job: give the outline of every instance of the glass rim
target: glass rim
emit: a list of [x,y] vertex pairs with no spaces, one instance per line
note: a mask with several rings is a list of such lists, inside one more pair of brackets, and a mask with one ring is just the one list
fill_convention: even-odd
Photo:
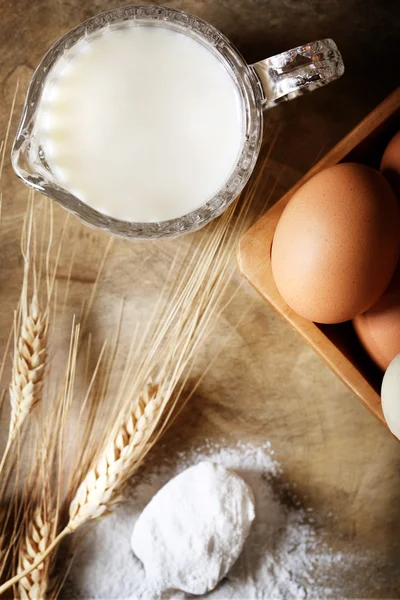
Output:
[[[260,150],[262,135],[262,97],[256,75],[241,55],[228,39],[210,24],[198,17],[178,9],[153,5],[135,5],[110,10],[90,18],[68,32],[53,44],[44,56],[35,71],[29,86],[20,122],[11,152],[12,164],[15,172],[26,184],[53,199],[88,225],[125,238],[142,239],[152,239],[176,236],[199,229],[224,212],[244,188],[253,170]],[[234,170],[222,188],[210,199],[197,209],[177,218],[155,222],[136,222],[120,220],[97,211],[55,182],[50,180],[51,173],[39,151],[37,158],[40,162],[39,172],[28,155],[36,121],[36,115],[47,76],[53,66],[66,50],[72,47],[85,36],[112,25],[131,21],[144,22],[148,21],[159,26],[166,22],[174,29],[196,38],[201,41],[217,54],[235,82],[240,92],[242,101],[242,114],[244,121],[243,145]],[[47,180],[45,174],[46,170],[50,174]]]

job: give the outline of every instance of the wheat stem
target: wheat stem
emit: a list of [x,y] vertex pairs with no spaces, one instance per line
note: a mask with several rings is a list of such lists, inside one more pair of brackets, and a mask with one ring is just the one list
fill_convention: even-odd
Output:
[[95,297],[101,277],[106,261],[114,242],[114,238],[110,236],[102,257],[100,263],[97,273],[95,281],[92,287],[91,293],[87,304],[83,312],[81,321],[82,323],[81,328],[83,333],[85,331],[89,315],[92,308]]

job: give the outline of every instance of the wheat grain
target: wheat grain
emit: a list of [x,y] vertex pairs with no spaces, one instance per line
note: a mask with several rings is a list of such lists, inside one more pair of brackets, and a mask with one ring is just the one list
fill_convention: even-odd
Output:
[[109,510],[112,505],[119,500],[122,485],[131,474],[136,465],[138,454],[145,446],[157,422],[163,404],[158,385],[149,383],[146,387],[133,411],[121,425],[119,429],[109,442],[94,466],[88,473],[80,485],[70,505],[70,519],[68,525],[69,531],[74,531],[85,522],[99,517]]
[[42,392],[46,360],[46,349],[48,322],[46,317],[41,313],[37,296],[34,295],[26,313],[22,318],[19,336],[14,353],[11,385],[10,386],[10,396],[11,410],[9,436],[10,442],[14,439],[26,418],[40,398]]
[[[17,573],[18,575],[31,566],[34,562],[38,555],[42,554],[47,548],[52,539],[53,525],[41,507],[39,507],[34,510],[31,518],[28,523],[20,544],[18,559]],[[41,600],[45,598],[48,585],[48,580],[50,568],[50,558],[47,558],[26,576],[21,578],[18,583],[18,591],[19,597],[23,600]]]

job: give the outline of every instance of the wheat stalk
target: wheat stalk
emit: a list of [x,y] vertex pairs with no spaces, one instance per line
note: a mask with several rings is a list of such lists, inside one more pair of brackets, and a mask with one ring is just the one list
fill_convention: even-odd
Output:
[[120,491],[127,478],[131,475],[138,457],[149,438],[159,417],[163,402],[157,384],[149,383],[141,395],[137,404],[133,410],[123,422],[104,450],[100,455],[93,468],[89,471],[79,487],[70,505],[68,529],[72,532],[89,520],[98,518],[108,511],[112,505],[120,499]]
[[[222,252],[215,272],[207,279],[202,276],[209,268],[213,269],[213,260],[231,221],[228,215],[224,223],[219,227],[211,245],[212,251],[207,251],[204,257],[206,266],[200,265],[187,275],[177,298],[174,293],[170,299],[170,312],[166,311],[160,324],[151,337],[150,349],[136,375],[137,383],[128,389],[131,370],[129,364],[119,393],[128,397],[123,407],[123,414],[127,415],[105,442],[104,448],[78,488],[69,508],[70,519],[66,529],[71,533],[88,521],[99,517],[106,513],[120,497],[121,487],[139,465],[155,440],[154,434],[161,420],[164,429],[183,389],[183,384],[177,389],[181,376],[193,357],[200,340],[204,338],[207,325],[221,298],[222,280],[225,273],[226,255]],[[158,385],[148,381],[155,361],[158,366]],[[132,410],[132,399],[137,395],[139,399]],[[138,391],[141,380],[146,382],[142,391]],[[170,402],[174,395],[175,401]]]
[[[35,264],[32,269],[32,237],[33,239],[33,257],[36,253],[33,207],[33,196],[30,192],[21,241],[21,250],[24,260],[24,270],[19,309],[16,313],[14,324],[15,338],[11,382],[9,390],[11,410],[8,442],[7,446],[11,445],[27,417],[40,398],[42,392],[46,357],[46,347],[48,324],[48,320],[42,316],[39,303]],[[31,301],[28,300],[28,290],[31,271],[32,271],[34,288]]]
[[[27,525],[20,547],[18,559],[17,574],[18,575],[31,567],[35,560],[38,554],[43,554],[52,540],[53,525],[51,519],[49,519],[42,507],[37,507],[34,511]],[[48,585],[48,575],[50,568],[50,558],[47,558],[26,576],[21,578],[18,583],[18,591],[19,597],[23,600],[32,600],[45,599]]]
[[[21,237],[21,250],[24,261],[24,267],[23,280],[19,306],[14,319],[14,347],[11,380],[9,391],[11,410],[8,440],[0,464],[1,474],[12,446],[25,421],[42,397],[46,366],[48,335],[50,316],[50,306],[54,290],[54,284],[63,242],[68,223],[68,218],[66,218],[59,239],[53,274],[50,274],[49,260],[52,243],[53,218],[51,213],[48,225],[49,231],[49,237],[46,253],[46,270],[45,275],[47,290],[43,303],[40,299],[41,266],[37,274],[36,238],[36,229],[34,211],[34,201],[33,192],[30,192]],[[30,279],[32,282],[32,294],[29,300]]]

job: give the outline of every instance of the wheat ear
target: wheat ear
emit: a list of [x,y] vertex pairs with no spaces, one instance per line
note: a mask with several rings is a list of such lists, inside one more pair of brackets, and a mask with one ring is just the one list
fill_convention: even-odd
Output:
[[16,567],[16,575],[19,579],[17,589],[19,599],[43,599],[50,594],[52,598],[56,597],[50,578],[55,559],[55,553],[49,554],[40,565],[34,565],[38,556],[42,556],[50,546],[56,536],[60,514],[60,489],[63,466],[63,457],[61,447],[70,406],[70,401],[74,383],[79,336],[79,328],[73,320],[72,331],[65,377],[61,391],[52,402],[50,409],[38,414],[38,426],[29,481],[21,505],[24,509],[22,516],[22,526],[15,545],[14,556],[14,563]]
[[136,463],[138,449],[142,450],[152,433],[160,415],[162,404],[162,400],[158,384],[148,383],[133,411],[121,425],[118,431],[113,435],[105,449],[100,455],[94,466],[88,473],[80,485],[70,505],[69,514],[70,518],[67,528],[72,532],[87,521],[100,517],[109,510],[110,506],[119,500],[121,487],[127,478],[131,475]]
[[11,408],[10,422],[8,440],[0,465],[0,474],[3,469],[12,444],[28,415],[40,399],[42,392],[45,371],[48,323],[48,317],[44,316],[41,312],[37,297],[35,293],[26,311],[23,311],[19,333],[14,350],[11,382],[9,391]]
[[[43,554],[49,545],[52,539],[53,526],[52,523],[39,507],[33,513],[32,517],[29,521],[21,543],[18,559],[17,575],[19,575],[27,569],[32,566],[37,556]],[[50,558],[47,558],[26,576],[21,578],[18,583],[18,591],[19,597],[23,600],[36,600],[45,598],[47,590]]]
[[43,385],[46,360],[47,335],[48,323],[46,317],[41,313],[37,296],[34,295],[28,309],[27,314],[23,316],[16,348],[14,354],[10,395],[11,411],[9,437],[12,442],[27,416],[39,400],[41,396]]
[[158,385],[148,383],[135,408],[112,437],[106,447],[80,485],[70,505],[70,517],[67,525],[45,548],[33,548],[32,560],[18,570],[16,575],[0,586],[0,595],[12,586],[37,571],[38,567],[46,561],[56,546],[66,537],[87,521],[100,517],[119,499],[119,492],[122,485],[140,463],[143,457],[146,446],[150,447],[150,440],[165,406],[165,401]]

